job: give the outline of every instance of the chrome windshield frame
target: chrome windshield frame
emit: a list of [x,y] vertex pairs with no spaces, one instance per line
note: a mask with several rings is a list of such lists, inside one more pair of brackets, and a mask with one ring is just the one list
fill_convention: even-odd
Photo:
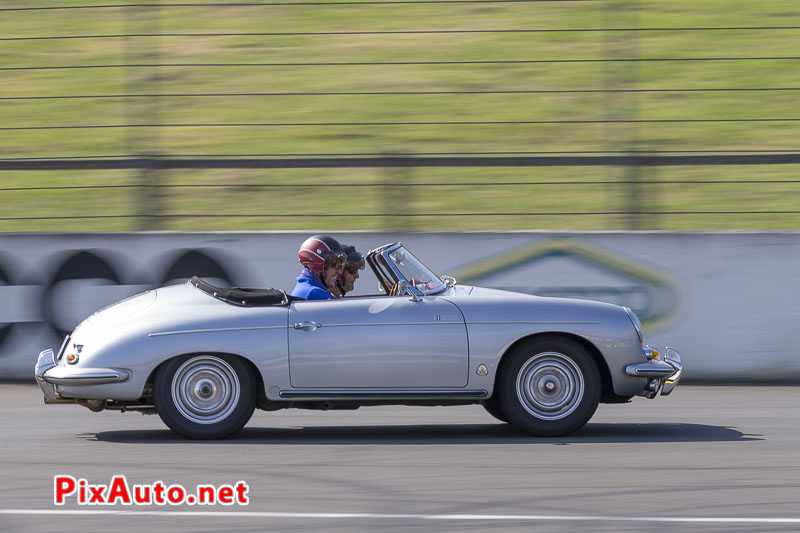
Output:
[[418,289],[402,274],[393,260],[389,256],[389,254],[396,251],[401,248],[413,257],[423,266],[429,271],[433,279],[441,281],[440,277],[423,263],[400,242],[397,242],[383,246],[371,251],[370,254],[374,252],[379,253],[392,272],[398,283],[401,279],[409,282],[412,293],[419,297],[429,295],[439,294],[448,288],[448,284],[443,282],[440,287],[423,292]]

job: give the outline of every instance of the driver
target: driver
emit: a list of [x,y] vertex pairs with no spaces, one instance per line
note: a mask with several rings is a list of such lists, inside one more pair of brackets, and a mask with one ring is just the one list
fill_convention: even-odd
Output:
[[325,300],[332,299],[331,288],[336,286],[336,281],[345,266],[346,256],[340,243],[332,237],[325,235],[315,235],[308,238],[302,243],[298,252],[299,261],[305,267],[297,279],[297,283],[291,293],[292,297],[308,300]]
[[345,296],[346,293],[351,292],[354,288],[355,281],[359,278],[359,270],[365,269],[365,263],[363,255],[359,252],[351,245],[344,246],[344,252],[346,255],[346,263],[344,268],[336,279],[335,287],[331,289],[332,295],[337,298]]

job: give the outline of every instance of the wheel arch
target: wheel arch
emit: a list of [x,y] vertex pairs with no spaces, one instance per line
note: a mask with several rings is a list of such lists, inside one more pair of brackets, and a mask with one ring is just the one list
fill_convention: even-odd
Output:
[[237,358],[246,364],[255,377],[257,386],[258,400],[265,396],[264,381],[260,371],[253,361],[247,357],[240,354],[229,352],[207,351],[196,351],[186,353],[176,354],[161,361],[150,373],[145,383],[145,388],[143,392],[143,396],[147,396],[149,390],[152,395],[152,388],[156,376],[166,363],[179,357],[193,356],[198,355],[211,355],[218,356],[223,355]]
[[502,374],[503,370],[509,359],[507,356],[519,345],[530,340],[565,339],[571,340],[576,342],[586,349],[595,362],[599,371],[601,378],[601,402],[609,398],[614,397],[613,385],[609,368],[600,350],[589,340],[579,335],[563,332],[541,332],[534,334],[522,337],[511,344],[501,356],[494,378],[492,395],[496,395],[498,388],[498,379]]

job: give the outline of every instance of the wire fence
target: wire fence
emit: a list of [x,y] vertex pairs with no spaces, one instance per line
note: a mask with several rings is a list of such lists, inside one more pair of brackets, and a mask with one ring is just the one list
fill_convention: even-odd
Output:
[[686,3],[678,21],[669,8],[630,0],[413,0],[405,1],[98,4],[43,6],[34,4],[0,8],[0,68],[6,79],[0,98],[7,117],[0,126],[0,230],[99,229],[280,229],[301,226],[357,229],[795,229],[800,221],[797,167],[800,163],[800,118],[792,104],[800,87],[800,56],[792,56],[800,27],[800,8],[781,0],[731,9],[720,18],[715,0]]

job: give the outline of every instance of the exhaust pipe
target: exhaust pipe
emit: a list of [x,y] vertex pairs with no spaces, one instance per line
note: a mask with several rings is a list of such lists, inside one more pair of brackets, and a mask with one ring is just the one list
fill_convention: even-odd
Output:
[[107,404],[107,400],[88,399],[76,399],[75,402],[87,408],[93,412],[100,412],[106,409]]
[[45,398],[44,400],[44,404],[48,405],[63,404],[73,404],[75,403],[74,399],[67,399],[61,398],[51,399]]

